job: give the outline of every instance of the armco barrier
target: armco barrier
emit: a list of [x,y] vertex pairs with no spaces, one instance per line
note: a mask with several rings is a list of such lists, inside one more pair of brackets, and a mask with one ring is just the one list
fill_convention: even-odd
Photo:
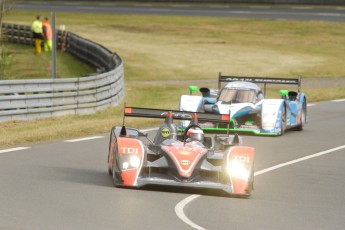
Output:
[[[124,65],[122,59],[115,53],[111,52],[102,46],[98,44],[80,37],[72,33],[62,33],[60,30],[57,34],[58,48],[63,41],[67,51],[84,61],[89,63],[97,68],[98,72],[89,76],[75,78],[53,79],[13,80],[0,80],[0,121],[13,120],[25,120],[55,116],[68,115],[77,115],[94,113],[98,110],[111,105],[116,105],[124,98]],[[3,34],[6,41],[19,44],[32,45],[32,41],[30,27],[26,26],[7,24],[3,24]]]
[[[124,2],[129,3],[127,2],[144,3],[194,3],[198,4],[199,3],[212,4],[216,3],[227,4],[275,4],[279,5],[280,4],[303,5],[345,5],[345,0],[116,0],[116,2]],[[90,2],[95,0],[73,0],[76,1],[82,1],[86,2],[90,1]],[[110,2],[115,0],[103,0],[103,2]],[[54,0],[57,1],[66,1],[64,0]]]

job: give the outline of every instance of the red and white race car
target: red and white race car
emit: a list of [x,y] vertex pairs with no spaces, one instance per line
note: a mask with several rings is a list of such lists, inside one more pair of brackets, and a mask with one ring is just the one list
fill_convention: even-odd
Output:
[[[226,115],[197,113],[156,109],[125,107],[123,116],[128,116],[165,119],[152,140],[148,135],[135,128],[131,128],[124,126],[115,126],[111,129],[108,160],[108,170],[116,187],[130,187],[139,188],[148,185],[157,185],[221,190],[231,195],[248,197],[253,189],[254,177],[254,148],[242,145],[242,140],[237,134],[233,135],[224,134],[224,135],[205,136],[198,124],[199,121],[206,122],[228,123],[230,118]],[[173,120],[187,120],[191,120],[190,124],[184,131],[179,133]]]

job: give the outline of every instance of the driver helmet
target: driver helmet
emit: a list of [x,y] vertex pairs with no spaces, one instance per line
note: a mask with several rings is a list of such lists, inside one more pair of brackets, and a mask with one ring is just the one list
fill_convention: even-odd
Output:
[[202,130],[200,129],[196,129],[192,128],[188,130],[187,135],[189,139],[190,137],[190,141],[196,141],[203,142],[204,140],[204,134]]

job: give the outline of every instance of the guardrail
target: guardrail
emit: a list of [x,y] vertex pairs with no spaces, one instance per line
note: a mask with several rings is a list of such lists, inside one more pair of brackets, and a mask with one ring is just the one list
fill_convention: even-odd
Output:
[[[57,47],[65,46],[66,51],[97,68],[97,73],[88,76],[76,78],[52,79],[14,80],[0,80],[0,121],[13,120],[25,120],[55,116],[70,115],[78,115],[95,113],[98,110],[111,105],[118,105],[124,96],[124,65],[120,56],[111,52],[103,46],[78,36],[78,35],[68,32],[57,31]],[[30,27],[21,25],[3,24],[3,34],[6,41],[13,43],[28,45],[33,45],[32,34]]]
[[[227,3],[234,4],[284,4],[305,5],[345,5],[345,4],[344,0],[139,0],[117,0],[117,2],[121,2],[150,3],[154,2],[159,3],[203,3],[212,4],[216,3],[229,4]],[[92,0],[73,0],[76,1],[94,1]],[[66,1],[64,0],[54,0],[57,1]],[[103,0],[106,1],[114,1],[112,0]]]

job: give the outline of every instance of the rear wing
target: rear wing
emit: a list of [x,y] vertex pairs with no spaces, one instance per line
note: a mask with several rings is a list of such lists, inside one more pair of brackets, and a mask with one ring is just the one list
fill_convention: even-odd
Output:
[[276,84],[293,85],[297,85],[298,87],[298,92],[300,92],[301,84],[301,75],[297,78],[278,78],[258,77],[253,77],[233,76],[224,76],[220,73],[219,72],[218,83],[218,89],[221,89],[221,82],[243,81],[255,83],[263,83],[264,85],[264,95],[266,91],[266,84]]
[[124,109],[124,116],[135,117],[156,118],[166,118],[167,114],[170,112],[172,115],[173,119],[180,120],[192,120],[194,114],[198,115],[197,116],[198,121],[206,122],[223,123],[229,123],[230,121],[230,113],[229,115],[225,114],[213,114],[193,112],[181,111],[175,110],[153,109],[149,108],[127,107],[127,105]]

